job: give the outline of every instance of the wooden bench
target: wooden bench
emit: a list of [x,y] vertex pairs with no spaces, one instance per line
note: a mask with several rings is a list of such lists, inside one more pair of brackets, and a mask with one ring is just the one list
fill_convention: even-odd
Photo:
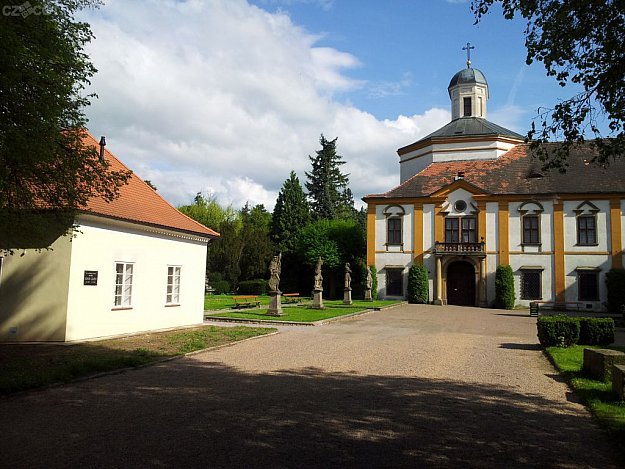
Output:
[[284,297],[285,303],[298,303],[301,301],[300,294],[298,293],[286,293],[282,295]]
[[237,309],[245,307],[260,307],[260,302],[257,295],[241,295],[239,296],[234,296],[232,297],[235,302],[233,309]]

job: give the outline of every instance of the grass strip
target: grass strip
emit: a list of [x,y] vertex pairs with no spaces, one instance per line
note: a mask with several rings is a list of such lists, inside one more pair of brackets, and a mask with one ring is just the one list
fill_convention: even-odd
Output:
[[172,357],[199,350],[235,342],[251,337],[267,334],[276,330],[268,328],[231,327],[202,326],[195,328],[137,335],[116,339],[76,344],[0,344],[0,395],[37,388],[58,383],[65,383],[75,379],[103,372],[149,364],[164,358]]
[[271,320],[301,322],[313,322],[322,320],[351,314],[367,310],[373,308],[381,308],[400,303],[400,301],[381,300],[370,302],[360,301],[362,300],[354,301],[352,305],[344,305],[341,300],[334,300],[330,301],[324,301],[324,309],[314,309],[307,305],[283,305],[283,316],[268,316],[266,308],[254,308],[235,311],[221,312],[210,315],[221,317],[256,320]]
[[[583,364],[583,349],[590,347],[575,345],[570,347],[546,347],[546,352],[552,360],[556,367],[566,379],[570,386],[605,427],[614,434],[621,447],[625,446],[623,439],[625,435],[625,403],[618,400],[617,396],[612,393],[611,382],[606,382],[594,380],[585,376],[582,370]],[[625,347],[608,347],[616,350],[625,351]]]

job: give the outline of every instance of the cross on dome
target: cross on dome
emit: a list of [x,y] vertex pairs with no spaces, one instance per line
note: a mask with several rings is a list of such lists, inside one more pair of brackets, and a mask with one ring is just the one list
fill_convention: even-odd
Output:
[[471,61],[470,59],[471,49],[475,49],[475,46],[473,46],[469,43],[471,42],[467,42],[466,46],[463,47],[462,50],[466,50],[467,52],[467,67],[470,68],[471,68]]

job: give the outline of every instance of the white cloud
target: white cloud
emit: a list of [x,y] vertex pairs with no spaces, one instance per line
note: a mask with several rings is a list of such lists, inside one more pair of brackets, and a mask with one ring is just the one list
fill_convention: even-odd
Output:
[[399,171],[396,150],[448,122],[450,113],[436,108],[423,114],[381,121],[368,113],[337,101],[333,95],[361,87],[362,83],[349,78],[344,72],[359,65],[359,59],[346,52],[316,45],[318,37],[296,26],[285,13],[271,14],[242,0],[178,1],[173,0],[134,2],[111,0],[98,11],[84,13],[96,37],[87,49],[99,71],[93,81],[93,90],[100,96],[87,111],[91,130],[96,136],[106,135],[109,148],[140,176],[152,180],[162,195],[174,204],[190,203],[197,191],[214,192],[220,201],[239,207],[246,202],[263,203],[271,210],[280,187],[293,168],[303,182],[309,166],[308,157],[319,148],[318,139],[322,132],[329,138],[339,137],[338,150],[347,162],[345,170],[351,173],[351,187],[357,198],[369,193],[385,191],[398,182]]

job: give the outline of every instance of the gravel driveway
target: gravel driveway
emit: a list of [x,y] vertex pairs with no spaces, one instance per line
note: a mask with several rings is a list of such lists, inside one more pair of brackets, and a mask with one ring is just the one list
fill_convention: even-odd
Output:
[[0,400],[0,466],[5,467],[457,467],[620,467],[611,443],[580,404],[571,401],[571,395],[537,347],[535,319],[522,313],[472,308],[406,305],[319,327],[296,328],[267,337],[157,365],[61,387]]

